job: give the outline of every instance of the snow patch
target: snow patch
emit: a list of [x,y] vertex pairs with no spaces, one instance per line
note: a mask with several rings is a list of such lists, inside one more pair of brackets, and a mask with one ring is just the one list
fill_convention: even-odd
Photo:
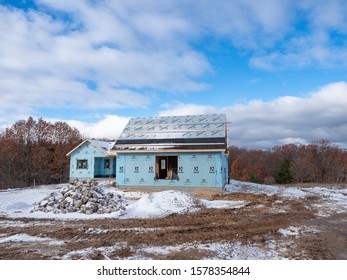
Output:
[[57,241],[49,238],[45,238],[33,236],[26,234],[15,234],[17,235],[8,236],[0,239],[0,243],[15,242],[48,242],[53,245],[54,244],[60,244],[65,243],[61,241]]
[[301,234],[310,233],[314,233],[319,231],[316,228],[312,227],[300,226],[302,227],[291,226],[287,228],[282,228],[278,230],[279,233],[286,237],[291,236],[295,236],[295,237],[300,235]]
[[241,192],[261,194],[265,194],[271,196],[275,195],[284,197],[293,198],[304,198],[307,196],[307,192],[302,191],[298,188],[287,187],[273,186],[253,183],[247,182],[243,182],[235,180],[231,180],[229,185],[226,185],[225,189],[231,192]]
[[123,248],[127,247],[127,243],[121,242],[112,246],[102,247],[97,248],[93,247],[90,247],[79,250],[72,251],[62,256],[61,260],[73,260],[77,259],[82,260],[89,260],[93,259],[93,255],[96,253],[103,255],[105,259],[111,259],[107,256],[113,252]]
[[9,204],[6,208],[6,210],[15,211],[21,211],[29,209],[31,206],[31,205],[25,202],[14,202],[16,203]]
[[92,234],[103,234],[113,232],[129,232],[127,231],[134,233],[134,234],[146,232],[151,232],[155,231],[162,230],[161,228],[119,228],[108,230],[108,229],[90,228],[86,230],[85,233]]
[[39,222],[41,221],[33,222],[24,222],[18,221],[4,220],[0,220],[0,226],[3,228],[24,228],[28,227],[41,226],[51,225],[54,223],[46,222]]
[[284,229],[282,229],[282,228],[277,231],[284,236],[298,236],[299,234],[300,228],[292,226],[291,227]]
[[166,246],[142,248],[136,252],[140,255],[144,253],[150,254],[161,255],[169,254],[175,252],[197,250],[202,251],[206,253],[212,257],[204,258],[214,260],[219,259],[232,260],[230,259],[239,260],[255,260],[278,259],[282,258],[276,253],[268,248],[262,248],[256,245],[242,244],[238,242],[234,243],[226,243],[222,242],[220,243],[213,243],[201,244],[197,243],[191,244],[187,244],[187,243],[175,246]]
[[211,208],[222,209],[222,208],[235,209],[241,208],[247,205],[248,204],[244,201],[235,201],[219,200],[215,200],[211,201],[207,200],[201,200],[205,207],[207,208]]
[[244,260],[266,260],[281,259],[281,257],[275,252],[271,250],[254,245],[244,244],[238,243],[214,243],[210,244],[209,250],[216,252],[216,256],[211,257],[206,259],[223,259]]

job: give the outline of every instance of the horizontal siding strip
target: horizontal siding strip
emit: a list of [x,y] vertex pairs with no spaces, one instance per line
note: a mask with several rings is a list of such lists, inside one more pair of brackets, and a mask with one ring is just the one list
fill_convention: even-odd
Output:
[[174,154],[181,153],[195,153],[199,152],[203,153],[216,152],[225,152],[225,148],[221,149],[214,149],[208,150],[204,149],[194,150],[196,149],[186,150],[182,150],[176,149],[178,150],[173,149],[163,150],[164,149],[152,150],[117,150],[117,154],[126,153],[162,153],[160,154],[167,153],[176,153]]
[[185,138],[163,139],[118,139],[114,147],[116,147],[119,145],[134,145],[138,144],[142,145],[151,144],[190,144],[205,143],[203,144],[210,143],[221,143],[225,144],[226,142],[226,138],[224,137],[218,137],[214,138],[210,137],[212,138]]
[[203,144],[199,145],[175,145],[177,146],[169,145],[163,146],[153,145],[149,145],[145,146],[141,145],[127,146],[115,147],[114,151],[125,150],[137,151],[138,150],[159,150],[161,151],[170,149],[171,150],[203,150],[207,151],[215,149],[224,149],[226,148],[225,144],[211,144],[209,145]]

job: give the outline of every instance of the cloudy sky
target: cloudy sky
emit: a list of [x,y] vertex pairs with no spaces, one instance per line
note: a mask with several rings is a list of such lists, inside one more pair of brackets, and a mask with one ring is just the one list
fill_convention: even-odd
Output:
[[229,145],[252,148],[265,148],[288,143],[309,143],[323,138],[347,148],[347,0],[304,0],[300,1],[280,0],[140,0],[99,0],[22,0],[12,1],[0,0],[0,127],[2,128],[28,116],[41,117],[47,120],[63,120],[76,127],[87,137],[106,138],[116,138],[122,130],[130,117],[216,113],[226,113],[229,123]]

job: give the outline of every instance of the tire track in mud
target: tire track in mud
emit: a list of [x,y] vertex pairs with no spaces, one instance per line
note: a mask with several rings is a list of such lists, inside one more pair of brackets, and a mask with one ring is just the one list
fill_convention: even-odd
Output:
[[[239,193],[222,195],[218,194],[211,197],[216,200],[245,200],[249,202],[247,206],[239,209],[202,209],[198,212],[182,215],[174,214],[163,218],[149,219],[129,219],[125,220],[113,219],[79,220],[48,220],[0,218],[1,223],[6,225],[6,221],[23,224],[27,223],[31,225],[26,227],[5,227],[0,229],[0,234],[10,235],[21,233],[64,241],[60,246],[43,242],[35,243],[0,243],[0,259],[58,259],[71,252],[91,248],[96,248],[94,253],[89,253],[88,258],[96,259],[105,257],[98,248],[109,248],[108,257],[116,259],[132,257],[135,252],[134,248],[157,246],[172,246],[183,244],[226,242],[239,242],[243,244],[263,244],[269,240],[274,241],[284,238],[277,232],[281,228],[286,228],[292,225],[298,225],[306,223],[315,217],[313,211],[307,208],[304,200],[284,200],[274,196]],[[183,254],[175,253],[167,255],[172,258],[182,258]],[[311,254],[313,258],[318,258],[316,252]],[[322,258],[328,255],[322,253]],[[114,246],[120,243],[120,247]],[[79,258],[77,254],[74,258]]]
[[[15,219],[0,217],[0,238],[16,234],[24,234],[64,241],[61,245],[56,245],[45,242],[32,243],[28,242],[12,242],[0,243],[0,259],[59,259],[74,251],[78,252],[90,248],[95,248],[85,255],[81,253],[70,254],[71,258],[78,258],[101,259],[107,257],[113,259],[136,257],[138,248],[157,246],[174,246],[188,244],[209,244],[215,242],[239,242],[243,244],[257,244],[261,246],[268,244],[273,244],[274,250],[280,249],[283,257],[294,259],[346,259],[347,231],[346,225],[347,217],[344,213],[332,215],[328,217],[320,217],[315,206],[320,200],[316,197],[310,197],[306,200],[300,199],[284,199],[280,197],[249,193],[208,194],[211,200],[244,200],[248,202],[247,206],[239,209],[203,209],[194,213],[183,215],[174,214],[164,218],[150,219],[129,219],[125,220],[113,219],[79,220],[27,219]],[[198,259],[211,255],[190,247],[188,251],[181,251],[169,253],[164,256],[153,253],[147,254],[150,258],[181,259]],[[319,229],[318,231],[304,232],[294,236],[283,236],[279,230],[294,226],[298,228],[307,226]]]

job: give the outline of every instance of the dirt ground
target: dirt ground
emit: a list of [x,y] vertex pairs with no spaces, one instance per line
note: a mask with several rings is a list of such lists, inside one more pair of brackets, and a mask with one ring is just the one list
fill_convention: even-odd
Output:
[[[287,199],[262,194],[242,193],[223,193],[219,190],[210,189],[206,190],[199,189],[187,190],[199,198],[215,200],[243,200],[247,202],[247,206],[237,209],[202,209],[196,212],[182,215],[171,215],[163,218],[151,219],[121,219],[71,220],[14,219],[0,216],[1,227],[0,236],[6,236],[16,234],[27,234],[33,236],[53,239],[61,242],[12,242],[0,243],[0,259],[157,259],[193,259],[216,258],[216,252],[208,249],[209,244],[220,242],[224,243],[256,246],[265,251],[276,251],[276,258],[299,259],[347,259],[347,212],[325,217],[318,215],[314,207],[315,198],[308,199]],[[144,248],[177,246],[182,245],[179,249],[163,252],[152,250],[144,250]],[[282,234],[281,229],[293,229],[293,234]],[[202,250],[200,245],[206,244],[206,249]]]

